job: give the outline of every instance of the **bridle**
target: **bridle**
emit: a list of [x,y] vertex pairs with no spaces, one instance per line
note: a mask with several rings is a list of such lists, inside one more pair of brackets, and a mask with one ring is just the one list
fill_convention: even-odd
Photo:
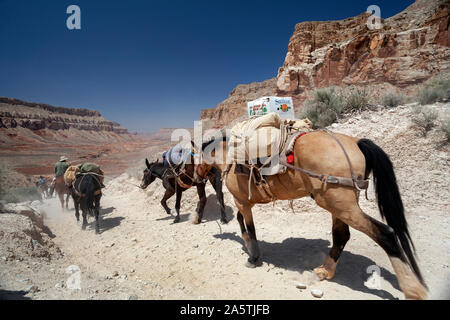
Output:
[[[174,174],[176,182],[179,185],[183,188],[188,189],[196,183],[200,183],[194,177],[197,176],[201,178],[202,183],[206,183],[207,179],[206,178],[208,174],[209,170],[204,169],[205,165],[199,164],[194,164],[194,176],[190,176],[185,169],[186,162],[185,161],[178,167],[174,167],[170,161],[168,161],[170,168],[171,172]],[[190,184],[183,182],[181,178],[183,176],[187,177],[190,180]],[[195,154],[195,145],[190,151],[191,158],[194,158]]]
[[[158,161],[155,163],[151,164],[149,168],[147,168],[148,172],[148,174],[151,176],[149,177],[154,176],[153,172],[152,168],[160,162]],[[167,169],[163,172],[162,177],[163,177],[167,171],[169,169]],[[143,189],[142,187],[139,188]],[[155,176],[155,177],[159,177],[157,176]]]

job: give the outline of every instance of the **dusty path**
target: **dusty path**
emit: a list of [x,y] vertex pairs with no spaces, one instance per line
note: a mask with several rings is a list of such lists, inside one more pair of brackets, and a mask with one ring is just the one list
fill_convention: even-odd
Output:
[[[219,225],[219,209],[212,187],[207,187],[208,200],[202,225],[193,225],[190,220],[195,211],[198,198],[194,188],[183,194],[181,222],[173,225],[173,217],[167,215],[159,203],[163,193],[162,185],[157,181],[143,191],[130,184],[138,184],[136,171],[135,177],[125,174],[107,183],[102,200],[101,235],[95,235],[92,226],[83,232],[76,222],[73,209],[62,214],[56,199],[47,200],[41,207],[47,214],[46,223],[55,236],[52,241],[64,251],[65,257],[53,263],[54,277],[47,276],[39,281],[41,291],[34,294],[33,299],[59,298],[124,299],[134,294],[140,299],[314,299],[310,289],[321,289],[324,293],[323,299],[403,299],[394,272],[384,251],[364,234],[351,229],[351,237],[339,262],[335,278],[330,281],[317,281],[311,270],[321,264],[328,253],[332,238],[330,214],[317,206],[312,199],[306,198],[294,201],[295,214],[288,206],[287,202],[277,202],[275,208],[271,204],[255,206],[254,213],[257,235],[262,253],[263,266],[251,270],[244,266],[247,256],[235,217],[236,211],[231,194],[224,192],[229,224]],[[409,126],[409,108],[399,107],[393,112],[365,112],[360,116],[332,127],[335,131],[371,138],[392,156],[406,209],[411,234],[417,249],[418,261],[433,298],[450,298],[450,237],[448,149],[437,149],[437,133],[430,133],[427,138],[419,137]],[[55,289],[55,283],[68,277],[63,271],[69,265],[78,265],[81,270],[81,290]],[[361,197],[361,207],[368,214],[380,220],[371,183],[368,201]],[[375,266],[380,270],[379,289],[371,289],[365,283],[371,274],[366,270]],[[307,284],[307,290],[296,289],[296,282]],[[170,199],[169,206],[174,207],[174,199]]]

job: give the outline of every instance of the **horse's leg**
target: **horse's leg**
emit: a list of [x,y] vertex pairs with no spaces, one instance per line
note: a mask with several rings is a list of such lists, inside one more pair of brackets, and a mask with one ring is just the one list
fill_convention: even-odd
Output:
[[333,245],[330,251],[329,255],[325,261],[321,266],[314,269],[314,271],[321,280],[326,279],[332,279],[334,276],[337,263],[340,256],[346,244],[350,237],[349,226],[340,220],[335,217],[333,217],[332,235],[333,239]]
[[74,195],[73,197],[74,204],[75,210],[75,216],[77,220],[78,223],[79,221],[79,205],[80,207],[79,199],[77,199]]
[[178,223],[180,220],[180,212],[181,202],[182,192],[183,192],[179,186],[176,191],[176,200],[175,209],[177,214],[174,220],[174,223]]
[[85,230],[87,226],[88,222],[87,224],[87,210],[89,209],[82,207],[82,216],[83,220],[82,225],[82,230]]
[[[241,227],[242,237],[249,253],[249,257],[246,266],[250,268],[254,268],[258,265],[258,260],[260,257],[260,252],[256,236],[256,232],[253,220],[252,213],[251,209],[253,205],[249,203],[241,203],[235,199],[236,205],[241,215],[238,214],[238,220]],[[246,230],[244,233],[243,229],[243,225],[241,216],[243,218]]]
[[204,211],[204,210],[207,200],[205,189],[205,183],[202,183],[197,185],[197,190],[199,198],[199,202],[198,211],[196,216],[193,221],[194,224],[198,224],[201,223]]
[[99,234],[99,217],[100,201],[101,195],[99,195],[95,197],[95,205],[94,209],[95,217],[95,233],[98,234]]
[[82,230],[85,230],[87,226],[87,216],[89,208],[88,204],[86,200],[86,196],[82,198],[80,198],[80,205],[82,212],[82,219],[83,217],[82,226]]
[[65,211],[64,208],[64,194],[62,193],[58,193],[58,197],[61,203],[62,210],[63,212]]
[[[325,195],[321,194],[315,195],[316,202],[321,206],[331,212],[334,217],[353,228],[366,234],[384,249],[390,260],[398,279],[399,285],[407,299],[425,299],[427,294],[425,287],[408,263],[404,251],[400,245],[396,235],[392,228],[384,224],[365,214],[358,205],[355,195],[355,191],[340,188],[330,192],[326,192]],[[320,277],[321,272],[317,275]]]
[[66,195],[66,209],[68,209],[68,204],[70,196],[70,195],[68,192]]
[[165,210],[168,215],[172,214],[171,213],[171,209],[167,206],[167,200],[175,194],[175,192],[173,189],[169,188],[167,188],[163,197],[161,201],[161,204]]
[[242,237],[245,242],[246,247],[248,247],[249,243],[249,239],[248,235],[247,230],[244,223],[244,219],[239,210],[237,214],[237,219],[239,223],[241,231],[241,233]]
[[224,203],[222,187],[222,183],[220,171],[219,172],[216,168],[212,168],[214,169],[214,176],[210,178],[210,181],[214,188],[215,189],[217,198],[220,206],[221,214],[221,218],[220,220],[222,224],[224,224],[228,223],[228,221],[226,217],[225,207]]

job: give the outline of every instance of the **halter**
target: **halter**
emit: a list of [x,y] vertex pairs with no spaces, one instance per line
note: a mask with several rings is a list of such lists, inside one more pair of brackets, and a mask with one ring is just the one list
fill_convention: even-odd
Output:
[[[171,172],[174,174],[176,182],[183,188],[188,189],[198,182],[192,177],[188,174],[187,174],[185,169],[186,161],[183,161],[181,165],[178,167],[174,167],[170,161],[168,161],[170,168]],[[201,165],[194,164],[194,177],[196,173],[199,177],[201,177],[203,182],[207,182],[205,181],[209,170],[201,171],[203,172],[199,173],[199,168],[202,169],[203,165],[199,164]],[[196,153],[195,152],[195,146],[192,141],[191,142],[193,146],[189,153],[192,157],[194,157]],[[181,180],[181,176],[185,176],[189,179],[191,183],[189,184],[186,183]]]

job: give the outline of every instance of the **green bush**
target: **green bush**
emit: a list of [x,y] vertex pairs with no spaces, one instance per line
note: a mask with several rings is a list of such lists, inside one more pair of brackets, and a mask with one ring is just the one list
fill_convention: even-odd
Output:
[[431,104],[437,102],[445,102],[450,100],[450,80],[435,80],[425,86],[419,93],[418,99],[421,105]]
[[422,130],[423,135],[426,136],[429,131],[434,127],[436,126],[435,120],[437,119],[438,115],[438,113],[434,110],[429,107],[417,107],[414,109],[415,115],[412,120],[420,130]]
[[397,106],[403,103],[404,99],[405,99],[403,95],[399,95],[394,93],[389,93],[382,98],[382,103],[384,106],[392,108]]
[[319,89],[315,91],[313,99],[306,102],[305,105],[305,110],[302,114],[302,117],[306,117],[311,120],[315,127],[325,127],[335,122],[345,109],[345,102],[343,98],[335,93],[333,88],[329,88],[327,89]]
[[369,98],[366,89],[357,89],[355,90],[351,90],[346,94],[345,98],[345,102],[344,113],[350,113],[354,111],[361,111],[361,110],[369,105]]

